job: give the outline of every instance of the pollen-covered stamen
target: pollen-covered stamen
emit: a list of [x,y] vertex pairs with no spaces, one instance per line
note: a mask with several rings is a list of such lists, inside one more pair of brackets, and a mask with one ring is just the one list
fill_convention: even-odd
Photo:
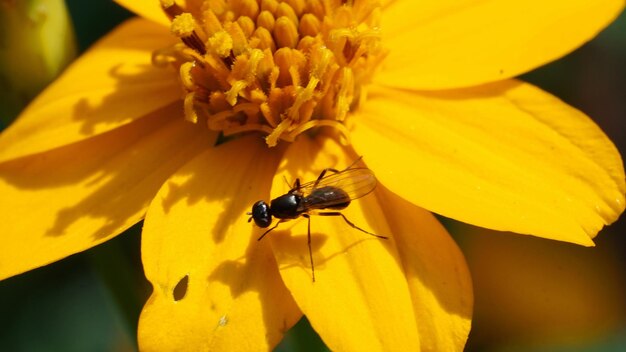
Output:
[[160,0],[160,3],[161,7],[171,20],[175,17],[183,13],[183,11],[181,7],[177,5],[175,1],[173,0]]
[[180,72],[181,83],[186,92],[184,103],[186,119],[196,122],[201,118],[207,119],[209,129],[222,131],[226,135],[250,131],[260,131],[266,134],[267,145],[273,146],[280,140],[292,141],[300,133],[316,127],[331,126],[347,136],[346,119],[365,97],[365,86],[384,55],[380,42],[379,18],[380,8],[378,1],[371,0],[351,1],[329,0],[213,0],[189,2],[194,7],[179,5],[173,0],[161,0],[161,5],[172,21],[171,31],[184,43],[155,52],[154,61],[158,64],[173,64]]
[[189,13],[183,13],[173,18],[171,28],[172,33],[177,36],[189,47],[197,51],[201,55],[206,54],[206,49],[204,44],[204,40],[200,37],[199,33],[203,33],[203,32],[196,22],[193,16]]
[[[251,49],[248,57],[243,57],[235,63],[232,70],[233,74],[233,79],[231,83],[231,88],[226,93],[227,100],[229,104],[234,106],[237,102],[237,98],[240,92],[244,92],[245,88],[253,84],[256,79],[256,74],[260,61],[263,59],[264,55],[262,51],[258,49]],[[244,79],[236,79],[240,77]]]

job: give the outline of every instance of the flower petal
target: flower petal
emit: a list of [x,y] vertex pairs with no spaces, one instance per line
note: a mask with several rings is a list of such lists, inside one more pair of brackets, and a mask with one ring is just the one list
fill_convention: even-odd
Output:
[[180,89],[177,84],[176,73],[169,69],[157,68],[151,65],[151,51],[166,46],[172,41],[166,29],[148,21],[135,19],[128,21],[121,25],[71,65],[61,76],[39,95],[14,123],[0,135],[0,161],[7,160],[45,151],[79,141],[124,125],[180,98]]
[[391,50],[383,68],[375,78],[378,83],[400,88],[425,89],[457,88],[481,84],[513,77],[531,70],[565,55],[591,39],[601,30],[614,20],[624,7],[624,0],[612,0],[590,1],[586,0],[520,1],[511,0],[465,1],[423,1],[400,0],[391,2],[384,8],[383,43]]
[[358,124],[352,135],[354,148],[365,157],[380,179],[390,190],[417,205],[446,216],[487,228],[528,234],[586,245],[593,245],[591,240],[604,225],[613,222],[624,209],[624,170],[619,154],[612,143],[588,117],[552,96],[531,85],[515,81],[506,81],[469,90],[447,91],[429,94],[421,94],[382,88],[375,92],[359,112]]
[[[331,350],[344,351],[386,350],[393,351],[419,351],[420,342],[407,282],[392,244],[392,240],[379,239],[352,229],[342,219],[318,216],[311,219],[312,245],[316,282],[312,282],[307,243],[307,221],[303,218],[284,224],[268,235],[284,281],[301,309],[324,341]],[[286,187],[283,174],[289,181],[301,176],[305,180],[314,180],[318,175],[312,170],[320,170],[326,167],[340,167],[348,165],[353,157],[329,142],[319,146],[302,135],[289,148],[280,172],[274,179],[272,190],[273,197],[283,193]],[[375,198],[370,196],[354,202],[342,212],[352,222],[368,231],[390,234],[381,210],[377,205]]]
[[144,18],[169,27],[170,22],[162,9],[160,5],[160,1],[156,0],[114,0],[115,2],[138,15]]
[[180,119],[171,120],[171,116],[182,110],[181,104],[175,104],[128,125],[85,141],[43,153],[0,164],[0,213],[5,214],[0,224],[3,241],[0,247],[0,278],[5,278],[52,262],[94,246],[111,238],[142,219],[149,203],[167,177],[187,160],[209,144],[206,132]]
[[386,189],[382,187],[377,194],[378,200],[393,235],[397,251],[402,261],[413,300],[414,313],[416,317],[422,350],[427,351],[463,351],[470,330],[473,305],[473,296],[471,276],[463,254],[445,229],[431,213],[412,204]]
[[268,243],[256,241],[252,224],[248,222],[246,212],[255,201],[268,197],[270,183],[282,153],[277,149],[268,150],[262,140],[256,136],[235,140],[206,151],[187,164],[168,180],[150,206],[145,222],[142,245],[143,262],[146,275],[153,285],[154,290],[141,315],[139,327],[139,344],[142,350],[201,350],[234,351],[271,350],[282,338],[284,332],[297,322],[302,315],[281,280]]
[[[307,244],[307,221],[303,218],[282,225],[269,235],[285,283],[313,326],[331,350],[419,350],[435,341],[443,346],[455,346],[460,351],[469,329],[468,311],[471,311],[471,291],[468,272],[459,250],[436,221],[414,206],[400,200],[379,187],[373,194],[352,202],[342,213],[356,225],[375,233],[395,236],[387,240],[375,238],[352,228],[341,218],[312,215],[311,224],[313,261],[316,275],[316,283],[311,280],[312,271]],[[285,193],[284,175],[289,181],[301,176],[305,180],[314,180],[318,175],[312,170],[349,165],[355,158],[355,154],[349,155],[331,139],[312,141],[302,136],[289,148],[280,172],[274,179],[273,197]],[[443,246],[431,253],[447,253],[443,257],[431,262],[432,257],[427,255],[420,259],[411,259],[413,249],[421,244],[434,242]],[[394,210],[407,210],[410,217],[402,218],[395,214],[387,218],[388,212],[381,204],[387,205]],[[417,227],[431,235],[424,238],[415,236]],[[451,342],[457,336],[463,336],[463,341],[459,341]],[[439,300],[446,303],[456,302],[443,308]],[[443,288],[444,280],[448,280],[448,287]],[[432,266],[445,261],[441,267]],[[389,222],[398,221],[390,227]]]

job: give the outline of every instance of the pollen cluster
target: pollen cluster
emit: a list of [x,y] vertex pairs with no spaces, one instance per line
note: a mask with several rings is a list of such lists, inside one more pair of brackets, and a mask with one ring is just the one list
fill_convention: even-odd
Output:
[[173,0],[161,0],[161,5],[171,20],[171,32],[182,40],[179,44],[154,52],[154,63],[160,65],[172,65],[179,70],[185,93],[184,103],[186,119],[195,122],[206,119],[209,129],[220,131],[227,135],[251,131],[264,132],[268,146],[275,146],[279,140],[292,141],[298,134],[319,126],[334,127],[347,137],[346,119],[365,97],[365,87],[384,56],[380,43],[380,3],[372,0],[225,0],[187,1],[182,5]]

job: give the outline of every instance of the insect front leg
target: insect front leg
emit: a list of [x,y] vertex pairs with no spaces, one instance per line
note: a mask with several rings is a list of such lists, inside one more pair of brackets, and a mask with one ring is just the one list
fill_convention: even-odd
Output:
[[325,216],[338,216],[342,217],[347,224],[356,229],[367,234],[383,239],[387,239],[388,237],[380,235],[375,234],[367,231],[357,226],[346,218],[341,212],[319,212],[321,213],[317,213],[314,215]]
[[276,224],[276,225],[265,231],[257,240],[258,241],[259,241],[267,234],[279,226],[279,224],[280,224],[285,221],[285,220],[280,219]]

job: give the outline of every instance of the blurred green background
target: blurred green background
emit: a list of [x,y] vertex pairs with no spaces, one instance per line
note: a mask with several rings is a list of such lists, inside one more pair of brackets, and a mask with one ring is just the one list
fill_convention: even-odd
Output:
[[[472,331],[466,350],[472,351],[626,351],[626,219],[623,215],[618,222],[603,231],[597,238],[595,248],[586,248],[523,236],[486,231],[446,219],[442,219],[466,254],[475,285],[475,314]],[[140,259],[140,223],[119,237],[84,253],[77,254],[54,264],[0,282],[0,351],[136,351],[135,331],[140,310],[151,289],[143,276]],[[524,76],[529,81],[552,93],[591,116],[613,140],[622,154],[626,156],[626,14],[622,16],[594,40],[570,55]],[[108,0],[66,0],[75,30],[78,52],[83,52],[95,41],[131,14]],[[327,349],[304,319],[286,337],[277,351],[318,351]],[[36,92],[31,92],[11,101],[0,100],[0,129],[21,110],[20,101],[26,102]],[[5,29],[1,36],[13,34]],[[0,49],[7,41],[0,39]]]

